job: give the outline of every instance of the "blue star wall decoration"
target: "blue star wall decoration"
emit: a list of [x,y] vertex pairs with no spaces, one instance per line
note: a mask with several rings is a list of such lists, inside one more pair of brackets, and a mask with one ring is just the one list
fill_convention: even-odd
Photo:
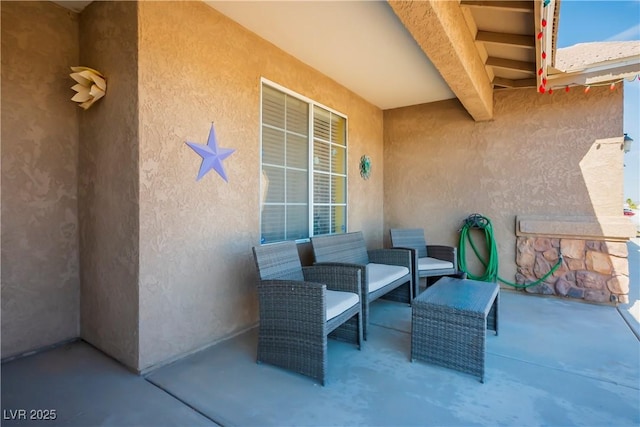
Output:
[[218,147],[214,127],[212,122],[207,144],[205,145],[195,143],[187,141],[186,144],[193,149],[196,153],[202,157],[202,161],[196,181],[200,180],[206,173],[213,169],[228,183],[228,180],[222,161],[231,155],[236,149],[222,148]]

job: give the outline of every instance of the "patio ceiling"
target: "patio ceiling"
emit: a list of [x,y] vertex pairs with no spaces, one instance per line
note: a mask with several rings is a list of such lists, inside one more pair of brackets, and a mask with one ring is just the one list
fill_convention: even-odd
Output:
[[[537,63],[536,38],[541,1],[489,1],[471,0],[449,1],[426,0],[413,2],[395,1],[205,1],[208,5],[382,109],[389,109],[438,101],[457,97],[475,121],[490,120],[493,116],[493,89],[537,87],[536,77]],[[90,1],[55,1],[63,6],[79,13]]]
[[379,1],[369,2],[245,2],[207,1],[209,5],[275,45],[332,78],[382,109],[396,108],[457,97],[475,120],[490,120],[493,115],[493,88],[536,87],[535,1],[464,1],[459,2],[426,1],[414,2]]
[[59,5],[75,12],[79,13],[88,5],[93,1],[91,0],[57,0],[52,2],[59,4]]
[[209,5],[251,31],[346,87],[381,109],[388,109],[449,99],[456,96],[395,15],[387,3],[383,1],[305,1],[301,2],[293,1],[207,1]]
[[536,87],[536,37],[534,1],[476,1],[462,0],[461,5],[465,20],[470,32],[474,37],[477,49],[486,66],[487,72],[494,86],[498,88],[511,88]]

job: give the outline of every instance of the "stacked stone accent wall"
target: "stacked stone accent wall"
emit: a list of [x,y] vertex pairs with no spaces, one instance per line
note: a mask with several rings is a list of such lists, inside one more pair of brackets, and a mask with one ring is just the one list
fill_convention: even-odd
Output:
[[561,251],[563,258],[560,267],[549,277],[540,284],[525,288],[526,292],[566,297],[601,303],[628,303],[629,284],[628,253],[627,245],[623,242],[539,237],[519,237],[517,239],[516,262],[517,266],[516,283],[523,285],[533,283],[550,271],[558,261]]

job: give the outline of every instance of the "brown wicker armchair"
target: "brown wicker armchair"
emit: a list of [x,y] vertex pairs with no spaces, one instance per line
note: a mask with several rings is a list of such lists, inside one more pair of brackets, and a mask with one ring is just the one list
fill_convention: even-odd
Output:
[[361,313],[361,278],[359,269],[346,267],[340,268],[316,266],[302,267],[295,242],[290,241],[252,248],[259,276],[258,286],[260,319],[257,358],[257,363],[266,362],[313,378],[325,385],[328,364],[327,349],[327,336],[356,343],[360,350],[363,336],[363,325]]
[[419,279],[425,277],[428,281],[433,278],[438,278],[444,276],[452,276],[460,278],[467,277],[458,268],[456,247],[439,245],[426,245],[424,230],[420,228],[412,229],[390,229],[391,246],[395,248],[407,248],[413,251],[413,263],[414,283],[415,287],[414,294],[416,297],[419,293]]

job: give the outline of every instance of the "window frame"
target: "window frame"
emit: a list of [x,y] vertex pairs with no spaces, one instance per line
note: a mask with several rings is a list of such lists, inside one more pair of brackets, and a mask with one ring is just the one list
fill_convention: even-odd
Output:
[[[307,227],[309,238],[292,240],[298,243],[310,242],[310,237],[315,236],[313,224],[314,204],[314,174],[315,170],[314,163],[314,110],[316,106],[344,119],[345,123],[344,135],[345,141],[344,147],[345,153],[345,171],[344,175],[345,183],[345,203],[330,203],[329,206],[344,206],[345,218],[345,232],[328,234],[340,234],[348,232],[348,181],[348,159],[349,155],[348,144],[349,139],[348,130],[348,116],[336,110],[287,88],[264,77],[260,78],[259,127],[259,184],[258,201],[259,237],[261,245],[277,243],[285,240],[270,242],[262,242],[262,195],[264,190],[262,177],[263,169],[263,101],[263,88],[267,86],[306,103],[308,107],[308,121],[307,134],[308,152],[307,167],[308,183],[307,202],[308,210]],[[332,172],[328,176],[343,176]]]

